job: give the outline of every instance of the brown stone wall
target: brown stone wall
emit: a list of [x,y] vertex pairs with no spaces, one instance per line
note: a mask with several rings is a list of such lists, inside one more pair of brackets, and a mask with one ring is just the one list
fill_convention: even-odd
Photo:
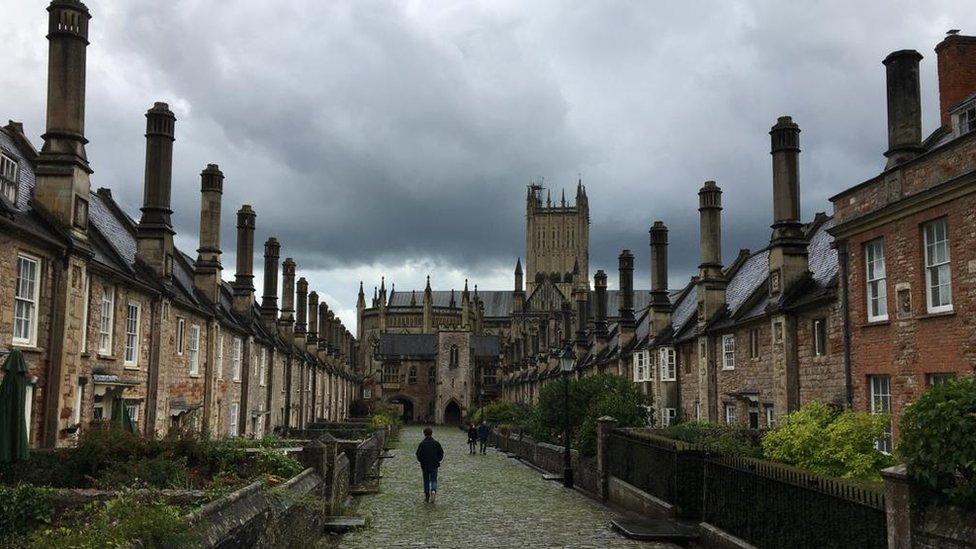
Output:
[[[796,321],[797,327],[796,335],[799,361],[799,390],[800,404],[815,401],[832,404],[839,407],[846,406],[846,394],[844,366],[843,318],[839,300],[834,300],[828,304],[798,313]],[[821,356],[814,356],[813,320],[825,318],[827,339],[826,354]]]
[[234,382],[233,375],[233,343],[235,338],[241,338],[242,351],[245,336],[222,326],[221,331],[223,342],[222,349],[223,353],[222,366],[218,375],[215,371],[215,388],[214,411],[212,422],[214,426],[213,435],[219,437],[229,436],[232,422],[230,415],[230,405],[235,403],[239,405],[241,401],[241,391],[243,372],[240,380]]
[[[748,426],[749,401],[742,397],[731,396],[736,393],[758,391],[758,400],[760,404],[774,402],[776,381],[773,371],[772,334],[768,320],[764,317],[755,321],[736,326],[733,331],[718,332],[711,338],[716,352],[716,369],[718,385],[718,421],[725,424],[725,405],[734,405],[736,410],[737,425]],[[730,333],[735,336],[735,364],[733,370],[723,370],[723,335]],[[755,358],[750,357],[750,332],[754,329],[759,329],[760,355]],[[760,426],[764,426],[764,419],[760,417]]]
[[[472,388],[470,384],[471,374],[470,332],[464,331],[441,331],[438,335],[437,377],[438,383],[435,407],[436,418],[439,423],[444,421],[444,411],[447,405],[451,400],[455,400],[461,408],[462,418],[470,409],[472,402]],[[453,345],[458,346],[458,365],[454,368],[450,367],[450,352]]]
[[[678,390],[680,402],[680,409],[678,413],[688,420],[696,419],[695,404],[699,397],[699,381],[698,377],[699,359],[695,339],[675,345],[677,365]],[[703,407],[702,412],[702,419],[706,419],[706,413]]]
[[[182,406],[201,407],[178,416],[181,427],[193,429],[202,429],[202,407],[205,389],[205,377],[211,365],[207,361],[207,349],[212,343],[211,324],[209,320],[196,311],[183,306],[176,302],[165,300],[163,306],[164,310],[160,337],[161,339],[159,385],[157,401],[157,419],[155,429],[157,435],[164,435],[175,423],[173,414]],[[200,328],[199,349],[199,368],[197,374],[190,374],[190,340],[191,328],[194,324]],[[183,350],[182,355],[178,353],[177,339],[179,319],[185,320]]]

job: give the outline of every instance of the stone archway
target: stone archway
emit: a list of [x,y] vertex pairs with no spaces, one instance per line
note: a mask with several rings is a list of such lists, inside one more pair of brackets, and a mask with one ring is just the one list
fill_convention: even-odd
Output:
[[461,407],[453,398],[446,406],[444,410],[444,425],[460,425],[462,417]]
[[401,395],[397,395],[389,399],[389,402],[400,405],[402,410],[401,417],[404,423],[409,423],[414,421],[415,417],[414,405],[413,401],[409,398]]

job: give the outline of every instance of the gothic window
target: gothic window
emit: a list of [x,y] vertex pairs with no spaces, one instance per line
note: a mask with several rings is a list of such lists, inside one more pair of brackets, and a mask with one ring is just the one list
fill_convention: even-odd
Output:
[[450,349],[450,363],[449,368],[453,369],[457,368],[459,364],[459,350],[457,345],[452,345]]
[[416,366],[411,366],[408,373],[408,384],[415,384],[417,380],[417,370]]
[[428,384],[431,385],[435,384],[436,378],[436,368],[432,365],[428,370]]
[[496,368],[493,366],[486,366],[483,371],[483,383],[486,385],[494,385],[496,382]]
[[392,363],[388,363],[383,365],[383,375],[382,377],[383,383],[398,383],[398,368],[396,364]]

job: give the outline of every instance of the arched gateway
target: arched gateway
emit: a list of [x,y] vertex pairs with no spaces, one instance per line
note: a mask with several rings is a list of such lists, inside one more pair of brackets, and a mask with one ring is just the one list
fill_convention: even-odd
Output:
[[461,423],[461,409],[457,402],[452,399],[445,408],[444,413],[444,425],[457,425]]

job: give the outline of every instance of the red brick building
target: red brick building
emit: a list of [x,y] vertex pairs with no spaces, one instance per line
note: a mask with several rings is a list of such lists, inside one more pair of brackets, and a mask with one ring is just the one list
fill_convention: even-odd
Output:
[[[898,421],[905,407],[931,386],[952,377],[973,373],[976,361],[976,251],[976,126],[976,37],[951,34],[935,48],[938,66],[941,126],[928,137],[921,139],[921,112],[918,69],[922,56],[914,50],[897,51],[886,57],[889,143],[886,166],[879,174],[832,197],[836,224],[829,230],[835,238],[841,261],[841,296],[846,309],[845,344],[849,357],[855,409],[892,412],[893,434],[896,438]],[[880,443],[885,451],[891,448],[891,439]]]

